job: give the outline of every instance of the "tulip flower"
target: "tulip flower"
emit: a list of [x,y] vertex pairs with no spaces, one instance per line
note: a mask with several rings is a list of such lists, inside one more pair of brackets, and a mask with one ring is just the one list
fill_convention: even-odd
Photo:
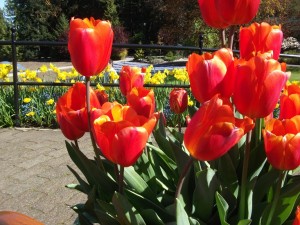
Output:
[[292,170],[300,166],[300,114],[290,119],[281,120],[275,119],[271,119],[265,122],[265,128],[263,132],[265,150],[268,161],[274,168],[281,170]]
[[142,115],[148,118],[150,118],[153,114],[155,110],[155,101],[154,94],[153,90],[149,90],[143,87],[139,87],[141,88],[133,88],[130,93],[126,96],[127,100],[127,104],[133,108],[139,114],[137,115]]
[[289,119],[296,115],[300,115],[300,89],[299,85],[295,84],[289,84],[291,85],[287,85],[280,97],[280,113],[279,118],[282,119]]
[[220,94],[224,97],[229,97],[232,95],[234,84],[234,71],[235,71],[233,54],[230,49],[223,48],[212,54],[207,53],[200,55],[194,53],[189,56],[188,61],[186,66],[188,73],[190,81],[191,89],[194,96],[200,103],[207,101],[212,98],[216,94]]
[[71,58],[72,63],[76,70],[81,74],[87,77],[95,75],[101,72],[107,65],[110,58],[112,46],[113,37],[113,33],[110,22],[98,20],[96,20],[93,18],[78,19],[72,18],[70,24],[69,39],[68,44],[68,48]]
[[251,130],[255,126],[252,120],[248,118],[242,119],[238,119],[234,117],[234,112],[232,104],[228,100],[219,98],[217,94],[210,100],[204,103],[194,115],[189,123],[184,135],[184,143],[187,149],[194,158],[207,161],[216,159],[222,156],[228,151],[242,138],[244,134]]
[[103,115],[96,119],[93,124],[93,130],[97,145],[99,146],[103,154],[106,158],[114,163],[125,167],[133,165],[141,154],[154,127],[156,123],[156,118],[154,115],[150,118],[138,115],[132,107],[128,106],[123,106],[119,104],[115,104],[111,110],[111,116]]
[[235,85],[233,96],[234,103],[238,111],[242,114],[251,118],[263,118],[267,116],[272,113],[278,101],[281,92],[289,76],[289,73],[283,72],[281,64],[277,61],[273,59],[266,59],[260,56],[252,57],[249,61],[241,60],[237,62]]
[[260,0],[217,0],[213,1],[215,2],[216,9],[220,18],[224,21],[231,25],[239,25],[248,23],[254,18],[258,11],[260,3]]
[[[226,21],[221,18],[219,12],[215,3],[215,0],[198,0],[198,2],[200,10],[202,17],[206,24],[207,24],[212,27],[217,28],[225,28],[229,26],[230,24]],[[231,9],[230,12],[232,12]]]
[[296,215],[292,225],[300,225],[300,204],[297,208],[296,213]]
[[181,114],[182,113],[187,109],[188,103],[188,97],[187,92],[185,89],[181,88],[175,88],[170,92],[169,101],[170,107],[173,112],[177,114]]
[[[67,122],[71,124],[78,129],[87,132],[89,131],[87,111],[86,104],[86,86],[82,83],[76,83],[61,97],[58,100],[56,106],[56,110],[58,121],[65,121],[59,117],[64,117]],[[94,91],[90,87],[90,96],[91,108],[100,108],[100,104],[98,100],[97,96]],[[63,128],[66,123],[64,122],[60,124]],[[68,129],[70,128],[64,128],[61,130]]]
[[256,23],[252,24],[248,27],[241,28],[239,36],[240,42],[239,41],[240,47],[240,54],[241,58],[243,58],[247,60],[253,56],[257,55],[257,53],[262,53],[271,52],[272,57],[276,60],[278,59],[280,54],[283,37],[283,33],[281,30],[281,26],[275,26],[277,25],[272,26],[264,22],[260,24]]
[[109,97],[107,93],[106,94],[105,90],[99,90],[97,89],[94,91],[97,97],[100,104],[101,105],[102,105],[106,102],[108,102],[108,97]]
[[144,77],[142,73],[140,68],[137,67],[123,66],[120,72],[119,82],[121,93],[125,96],[129,93],[133,87],[137,87],[138,88],[143,86],[144,82]]

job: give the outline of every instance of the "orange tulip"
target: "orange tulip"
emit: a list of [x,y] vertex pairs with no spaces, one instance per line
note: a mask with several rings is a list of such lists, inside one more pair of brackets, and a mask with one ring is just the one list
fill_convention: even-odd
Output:
[[[71,124],[78,129],[82,131],[88,132],[89,131],[87,111],[86,104],[86,86],[82,83],[76,83],[61,97],[58,100],[56,106],[56,111],[58,122],[61,121],[63,122],[59,125],[64,128],[61,130],[71,129],[64,127],[68,125],[65,121]],[[100,108],[100,104],[96,95],[94,91],[90,87],[90,98],[91,108]],[[60,119],[64,116],[64,120]]]
[[109,95],[104,91],[106,90],[100,90],[96,89],[95,92],[96,95],[100,104],[102,105],[106,102],[108,102],[108,99]]
[[284,91],[280,97],[280,113],[279,118],[282,119],[289,119],[296,115],[300,115],[300,89],[299,85],[295,84],[290,84],[289,86],[288,84],[284,90]]
[[255,16],[256,15],[259,8],[260,2],[260,0],[215,0],[215,3],[217,11],[220,17],[224,21],[231,25],[237,25],[249,23]]
[[289,74],[282,71],[282,67],[280,63],[273,59],[266,59],[260,56],[252,57],[249,61],[241,60],[237,62],[235,85],[233,96],[234,103],[238,111],[242,114],[251,118],[263,118],[267,116],[272,113],[279,99],[280,93],[288,78]]
[[88,19],[88,18],[82,19],[84,20],[72,18],[70,24],[69,39],[68,44],[68,48],[71,58],[72,63],[76,70],[81,74],[88,77],[95,75],[101,72],[107,65],[110,58],[112,46],[113,36],[113,32],[110,23],[106,21],[96,20],[93,18]]
[[143,86],[144,82],[144,78],[140,68],[137,67],[123,66],[120,72],[119,82],[121,93],[125,96],[129,93],[133,87],[137,87],[138,88]]
[[148,118],[152,117],[153,114],[155,110],[155,101],[154,94],[153,90],[149,90],[143,87],[139,87],[141,88],[133,88],[129,94],[127,96],[127,104],[133,108],[138,114],[144,116]]
[[264,22],[260,24],[256,23],[252,24],[248,27],[241,28],[239,36],[240,36],[240,54],[241,58],[243,58],[247,60],[253,56],[257,55],[257,53],[262,53],[271,52],[272,58],[277,60],[280,54],[283,37],[283,33],[281,30],[281,26],[272,26]]
[[3,225],[44,225],[44,224],[24,214],[18,213],[20,212],[6,211],[0,211],[0,224]]
[[240,119],[235,118],[232,104],[227,100],[219,98],[217,94],[210,100],[204,103],[194,115],[189,123],[184,135],[184,143],[187,149],[194,158],[207,161],[217,159],[223,155],[241,139],[244,134],[251,130],[254,126],[253,122],[250,118]]
[[230,49],[223,48],[212,54],[207,53],[200,55],[194,53],[189,56],[187,64],[187,69],[189,76],[191,88],[193,94],[196,99],[201,103],[205,102],[211,98],[216,94],[220,94],[224,97],[229,97],[232,95],[234,84],[234,71],[235,71],[233,54]]
[[300,206],[298,206],[296,211],[296,215],[292,225],[300,225]]
[[181,88],[175,88],[170,92],[169,101],[170,107],[173,112],[177,114],[181,114],[182,113],[187,109],[188,103],[188,97],[187,92],[185,89]]
[[215,0],[198,0],[198,2],[200,10],[202,17],[206,24],[207,24],[212,27],[217,28],[225,28],[229,26],[230,24],[226,21],[221,18],[219,12],[215,3]]
[[275,119],[271,119],[265,122],[265,128],[263,131],[264,142],[266,155],[269,162],[272,166],[280,170],[292,170],[300,166],[300,114],[290,119],[281,120]]
[[103,115],[96,119],[93,124],[93,130],[96,141],[101,150],[103,154],[106,158],[114,163],[125,167],[133,165],[141,154],[154,127],[156,123],[156,118],[154,115],[150,118],[138,115],[132,107],[128,106],[123,106],[119,104],[115,104],[111,110],[111,116]]

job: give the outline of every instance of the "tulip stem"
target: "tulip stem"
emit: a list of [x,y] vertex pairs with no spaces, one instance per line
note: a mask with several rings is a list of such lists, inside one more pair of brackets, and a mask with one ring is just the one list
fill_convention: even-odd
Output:
[[79,149],[79,147],[78,140],[76,138],[74,141],[76,147]]
[[178,132],[182,133],[181,132],[181,114],[177,114],[178,116]]
[[183,169],[182,173],[181,173],[178,181],[176,190],[175,195],[175,202],[176,200],[179,196],[181,192],[183,184],[183,183],[190,168],[194,161],[195,160],[191,157]]
[[243,162],[242,178],[241,182],[240,193],[239,215],[239,218],[240,220],[245,219],[246,207],[246,191],[248,171],[250,155],[250,147],[251,137],[252,131],[249,131],[246,136],[246,141],[244,157]]
[[120,166],[120,170],[118,178],[119,178],[118,183],[119,181],[119,193],[122,194],[123,194],[124,184],[124,167],[122,166]]
[[278,179],[276,188],[273,199],[271,206],[270,213],[269,213],[266,225],[268,225],[272,224],[272,221],[275,211],[277,207],[278,202],[281,190],[283,178],[285,177],[285,171],[280,171],[279,177]]
[[90,77],[86,77],[86,99],[88,123],[89,131],[92,144],[96,159],[96,161],[102,171],[105,171],[105,169],[102,162],[100,158],[99,152],[97,148],[95,140],[93,135],[90,114],[91,109],[90,102]]
[[229,32],[229,46],[232,51],[233,48],[234,40],[235,30],[235,26],[234,25],[230,27]]
[[225,29],[221,29],[220,35],[221,33],[220,37],[221,35],[221,43],[222,47],[226,47],[226,30]]

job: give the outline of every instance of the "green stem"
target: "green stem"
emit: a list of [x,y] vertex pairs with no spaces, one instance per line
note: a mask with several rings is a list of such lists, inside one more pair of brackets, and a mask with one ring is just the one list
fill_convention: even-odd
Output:
[[185,166],[181,174],[180,175],[177,185],[177,186],[175,194],[175,202],[176,200],[179,196],[180,195],[183,184],[183,183],[190,168],[193,163],[194,159],[192,158],[190,158],[188,162]]
[[221,35],[220,34],[221,38],[221,43],[222,47],[226,47],[226,33],[225,29],[221,29],[220,31]]
[[74,140],[75,145],[79,150],[79,146],[77,138],[76,140]]
[[235,26],[234,25],[230,27],[229,32],[229,45],[230,49],[233,49],[234,38]]
[[105,169],[101,160],[100,157],[99,151],[96,145],[96,143],[93,135],[90,114],[91,109],[90,102],[90,77],[86,77],[86,102],[87,108],[88,124],[90,136],[92,144],[96,159],[96,161],[100,168],[101,169],[104,171],[105,171]]
[[119,193],[122,194],[123,194],[124,186],[124,167],[122,166],[120,166],[119,178],[118,182],[119,186]]
[[251,137],[252,131],[249,131],[246,136],[246,142],[244,156],[243,164],[242,177],[241,185],[240,190],[240,195],[239,214],[239,218],[240,220],[245,219],[246,207],[246,197],[247,189],[246,191],[247,181],[248,171],[250,155],[250,147]]
[[262,127],[263,119],[256,119],[255,124],[255,147],[258,146],[259,143],[261,143],[262,133]]
[[276,189],[275,192],[271,206],[270,212],[268,217],[266,225],[270,225],[272,224],[272,220],[274,216],[274,214],[276,210],[280,194],[282,185],[283,178],[285,177],[285,171],[280,171],[279,177],[277,183]]
[[178,118],[178,132],[182,133],[181,132],[181,114],[177,114]]

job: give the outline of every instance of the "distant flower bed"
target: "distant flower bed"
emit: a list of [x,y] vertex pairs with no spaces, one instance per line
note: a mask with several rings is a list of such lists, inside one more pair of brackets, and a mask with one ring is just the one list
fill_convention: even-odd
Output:
[[[19,113],[20,125],[25,127],[32,126],[39,127],[56,128],[58,127],[55,116],[55,104],[58,98],[67,91],[67,87],[63,87],[45,86],[41,85],[39,86],[20,86],[19,109]],[[65,82],[74,83],[82,81],[82,76],[73,68],[67,71],[61,70],[51,63],[47,66],[45,64],[36,70],[28,70],[18,72],[19,81],[26,82],[44,82],[43,75],[50,74],[54,83],[58,83]],[[143,68],[144,72],[144,84],[189,84],[189,80],[187,72],[185,68],[176,68],[169,70],[154,72],[152,64],[148,68]],[[96,76],[91,77],[95,89],[101,91],[105,90],[110,101],[114,101],[125,102],[124,98],[121,94],[119,88],[113,87],[105,87],[101,85],[104,83],[119,83],[119,75],[109,64],[103,71]],[[0,112],[2,116],[0,118],[0,127],[10,127],[14,125],[14,119],[15,115],[14,108],[13,86],[3,86],[0,90]],[[172,126],[176,124],[173,119],[174,115],[169,106],[168,99],[170,88],[154,88],[157,105],[160,109],[164,109],[168,124]],[[0,82],[9,82],[13,79],[8,75],[12,73],[12,65],[8,64],[0,64]],[[189,105],[194,105],[192,98],[189,98]]]

